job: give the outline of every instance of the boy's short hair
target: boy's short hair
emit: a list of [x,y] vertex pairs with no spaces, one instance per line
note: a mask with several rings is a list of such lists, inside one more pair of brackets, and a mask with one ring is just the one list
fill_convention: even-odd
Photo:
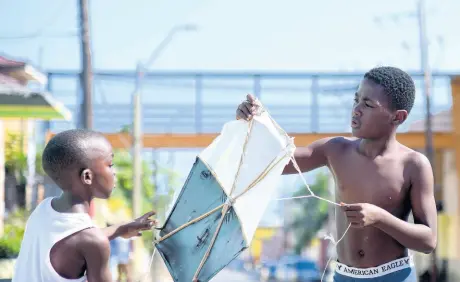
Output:
[[383,87],[384,91],[390,99],[390,104],[394,110],[406,110],[409,114],[414,104],[415,98],[415,84],[413,80],[409,74],[400,69],[393,67],[376,67],[367,72],[364,77]]
[[44,171],[55,181],[59,181],[62,171],[72,167],[80,167],[82,170],[88,166],[90,159],[91,148],[95,139],[104,138],[104,137],[101,133],[89,130],[81,129],[73,129],[71,130],[63,131],[54,136],[47,144],[43,152],[42,159],[42,164]]

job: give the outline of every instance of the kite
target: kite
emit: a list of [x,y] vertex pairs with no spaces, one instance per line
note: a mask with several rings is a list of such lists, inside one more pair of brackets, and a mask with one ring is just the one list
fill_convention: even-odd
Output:
[[[293,140],[271,117],[258,100],[260,112],[249,121],[241,120],[230,121],[224,125],[220,134],[213,142],[198,155],[176,200],[159,233],[159,237],[154,240],[155,251],[158,251],[175,282],[196,281],[205,282],[210,280],[250,245],[257,227],[273,194],[284,167],[292,160],[295,167],[299,170],[293,155],[296,147]],[[311,194],[304,197],[314,197],[325,200],[313,194],[306,184]]]

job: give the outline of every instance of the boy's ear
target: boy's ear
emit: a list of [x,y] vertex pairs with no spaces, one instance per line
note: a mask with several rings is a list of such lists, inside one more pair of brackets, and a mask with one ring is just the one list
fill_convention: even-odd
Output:
[[91,185],[92,183],[93,175],[91,170],[89,169],[84,169],[81,174],[80,177],[82,182],[86,185]]
[[407,118],[408,116],[408,112],[405,110],[397,110],[393,118],[393,122],[395,125],[399,125],[403,123]]

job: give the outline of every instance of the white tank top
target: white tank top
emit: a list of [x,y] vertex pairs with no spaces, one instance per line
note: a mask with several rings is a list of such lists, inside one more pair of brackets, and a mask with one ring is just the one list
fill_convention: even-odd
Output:
[[50,251],[55,244],[65,238],[81,230],[93,227],[95,226],[88,214],[82,213],[60,213],[54,210],[51,205],[52,198],[46,198],[38,205],[29,218],[26,227],[19,255],[15,265],[15,272],[13,276],[12,282],[79,282],[86,281],[86,276],[78,279],[66,279],[60,276],[55,270],[51,264],[50,255]]

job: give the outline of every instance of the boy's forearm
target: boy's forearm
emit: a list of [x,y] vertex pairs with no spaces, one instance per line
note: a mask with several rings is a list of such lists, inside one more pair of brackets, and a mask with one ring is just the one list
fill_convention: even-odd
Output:
[[384,210],[383,210],[381,219],[375,226],[386,233],[391,236],[406,248],[420,252],[427,253],[431,253],[436,246],[436,236],[429,226],[421,224],[413,224],[402,220],[394,216],[390,213]]
[[112,240],[119,236],[120,236],[121,232],[120,231],[120,226],[122,225],[114,225],[107,227],[102,229],[102,230],[106,236],[107,236],[109,240]]

